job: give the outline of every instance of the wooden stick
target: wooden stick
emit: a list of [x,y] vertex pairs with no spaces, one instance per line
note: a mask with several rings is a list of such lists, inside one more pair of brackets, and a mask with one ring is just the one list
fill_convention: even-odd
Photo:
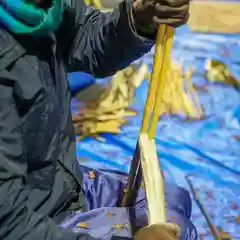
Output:
[[186,176],[185,178],[189,186],[191,192],[195,201],[204,217],[206,220],[211,232],[215,239],[216,240],[222,240],[222,238],[220,237],[218,232],[216,228],[211,221],[210,218],[207,213],[204,207],[199,199],[195,190],[192,183],[188,177]]
[[122,194],[122,198],[120,204],[120,206],[125,207],[129,207],[133,206],[136,200],[136,198],[142,182],[142,176],[140,162],[140,157],[139,146],[138,141],[134,152],[134,153],[131,165],[130,170],[128,177],[127,185]]
[[140,134],[139,141],[140,152],[141,162],[141,167],[144,185],[146,197],[148,216],[148,224],[150,225],[155,224],[162,223],[166,222],[165,206],[164,187],[163,179],[161,175],[160,167],[159,162],[157,156],[156,147],[154,141],[149,139],[147,134]]

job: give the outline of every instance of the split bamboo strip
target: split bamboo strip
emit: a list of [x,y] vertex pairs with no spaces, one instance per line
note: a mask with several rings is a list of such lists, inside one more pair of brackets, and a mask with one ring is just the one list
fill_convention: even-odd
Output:
[[141,168],[146,197],[148,214],[148,225],[162,223],[166,222],[165,204],[164,185],[159,162],[158,159],[155,144],[153,139],[155,135],[155,131],[158,121],[161,110],[161,100],[165,86],[168,68],[170,65],[170,57],[174,32],[173,28],[169,27],[166,27],[166,37],[162,59],[162,63],[158,82],[155,99],[149,130],[147,135],[143,133],[139,136],[140,158]]
[[161,173],[160,167],[157,155],[156,147],[153,138],[151,141],[147,134],[140,134],[139,140],[141,167],[146,198],[147,207],[148,223],[150,225],[156,224],[160,224],[166,222],[165,204],[164,185],[163,179]]
[[[143,118],[140,133],[146,133],[148,130],[149,120],[153,106],[155,95],[155,91],[157,87],[161,70],[161,63],[163,51],[165,36],[165,30],[167,26],[163,25],[158,28],[156,43],[154,60],[153,61],[153,68],[147,97],[144,109]],[[142,182],[141,170],[139,156],[140,158],[139,151],[139,144],[137,143],[133,157],[132,164],[130,169],[129,176],[126,188],[123,194],[123,198],[121,204],[123,206],[131,206],[134,204],[137,194]]]
[[155,134],[156,125],[157,125],[160,114],[161,108],[161,100],[164,93],[164,89],[167,77],[168,68],[170,67],[170,57],[174,32],[173,28],[167,26],[166,31],[166,38],[163,56],[163,59],[157,88],[156,93],[154,106],[152,116],[151,122],[148,134],[149,139],[153,139],[153,138]]

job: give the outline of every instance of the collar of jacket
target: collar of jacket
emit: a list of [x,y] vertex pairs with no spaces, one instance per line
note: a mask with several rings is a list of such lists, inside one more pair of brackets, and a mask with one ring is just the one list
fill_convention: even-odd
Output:
[[24,54],[26,51],[15,39],[10,33],[3,28],[0,27],[0,71],[7,68],[10,65]]

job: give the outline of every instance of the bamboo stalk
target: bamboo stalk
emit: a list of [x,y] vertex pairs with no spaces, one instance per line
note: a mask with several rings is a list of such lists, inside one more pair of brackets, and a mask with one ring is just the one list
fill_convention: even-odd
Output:
[[[141,127],[140,132],[141,133],[147,132],[149,123],[149,120],[151,113],[155,95],[155,90],[157,86],[158,79],[161,69],[161,62],[163,51],[163,47],[165,32],[165,25],[159,26],[157,34],[155,53],[153,62],[153,66],[148,93],[144,109],[143,118]],[[139,144],[137,143],[133,156],[132,162],[129,174],[127,185],[122,197],[121,206],[127,206],[129,207],[133,205],[135,200],[137,196],[137,193],[141,185],[142,180],[140,163],[139,158]]]
[[144,133],[148,131],[149,121],[152,109],[154,102],[155,95],[155,91],[158,85],[158,82],[159,76],[161,72],[161,66],[163,53],[165,32],[166,28],[165,25],[159,27],[157,35],[156,43],[155,52],[153,63],[153,67],[149,86],[148,91],[148,93],[145,105],[144,110],[141,128],[140,133]]
[[[149,119],[153,108],[153,113],[148,134],[148,136],[151,140],[154,136],[156,126],[158,121],[160,110],[160,102],[164,87],[164,82],[167,74],[167,70],[169,66],[169,62],[172,44],[173,34],[174,33],[172,27],[160,26],[158,30],[155,53],[153,68],[148,94],[145,106],[142,124],[140,134],[147,133],[149,124]],[[129,175],[127,186],[121,205],[124,206],[132,206],[136,199],[138,191],[141,185],[142,180],[147,181],[148,178],[145,171],[145,177],[142,176],[143,169],[141,166],[141,162],[139,156],[143,159],[148,159],[141,154],[142,150],[138,142],[135,150],[131,167]],[[165,222],[165,207],[164,194],[163,185],[159,184],[158,185],[162,197],[159,199],[162,213],[161,221]],[[160,167],[156,168],[159,170],[158,174],[161,179],[161,174]],[[149,219],[152,219],[151,215],[153,212],[149,210]],[[164,43],[165,31],[166,33],[166,43],[164,48]],[[159,205],[153,207],[159,208]],[[156,94],[156,88],[158,89]],[[148,208],[152,208],[149,205]],[[153,104],[155,104],[154,109]]]
[[161,109],[160,107],[167,75],[167,72],[170,65],[170,58],[173,38],[174,34],[174,30],[170,27],[166,27],[166,39],[164,49],[161,69],[158,82],[154,105],[152,114],[152,118],[150,123],[150,127],[147,135],[141,134],[139,138],[140,153],[141,159],[140,158],[141,164],[142,175],[145,191],[147,204],[148,214],[148,225],[162,223],[166,222],[165,204],[164,185],[162,176],[160,166],[157,155],[156,147],[153,139],[155,134],[156,126],[158,122],[159,116]]
[[167,72],[170,65],[170,57],[174,32],[173,28],[167,26],[166,31],[166,40],[164,49],[162,65],[159,77],[159,79],[156,94],[152,117],[148,134],[149,139],[153,139],[155,132],[156,126],[158,122],[159,116],[161,109],[160,107],[164,89],[165,84],[167,76]]

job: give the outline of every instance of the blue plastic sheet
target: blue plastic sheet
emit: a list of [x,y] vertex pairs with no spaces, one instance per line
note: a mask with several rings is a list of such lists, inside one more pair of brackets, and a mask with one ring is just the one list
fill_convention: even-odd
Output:
[[81,81],[79,81],[79,73],[77,72],[73,72],[68,74],[68,80],[70,88],[74,91],[74,92],[84,88],[94,83],[95,80],[94,77],[86,73],[81,73]]
[[[166,179],[189,189],[185,178],[186,174],[192,182],[200,200],[206,209],[213,223],[231,235],[233,239],[240,239],[240,226],[237,222],[237,217],[240,213],[240,166],[239,162],[240,152],[240,94],[235,88],[221,84],[212,84],[207,82],[204,76],[204,61],[209,58],[219,60],[225,63],[236,77],[240,78],[240,40],[239,35],[205,34],[191,33],[186,26],[178,30],[174,42],[172,59],[183,63],[183,66],[192,66],[195,70],[193,78],[194,83],[205,86],[206,91],[199,91],[199,97],[207,116],[206,120],[191,122],[184,122],[174,117],[166,117],[159,122],[156,133],[156,142],[158,154]],[[138,113],[137,117],[129,118],[129,124],[123,127],[120,134],[116,136],[108,134],[103,136],[107,139],[104,143],[88,138],[77,144],[77,153],[80,164],[90,167],[97,168],[113,169],[125,172],[129,171],[130,163],[136,143],[146,96],[148,84],[144,82],[136,91],[135,102],[131,105]],[[193,210],[192,219],[198,230],[200,239],[213,239],[205,220],[197,205],[193,202]],[[151,70],[153,51],[142,59],[148,64]],[[75,81],[85,81],[80,73]],[[95,81],[106,83],[107,80],[97,80]]]

